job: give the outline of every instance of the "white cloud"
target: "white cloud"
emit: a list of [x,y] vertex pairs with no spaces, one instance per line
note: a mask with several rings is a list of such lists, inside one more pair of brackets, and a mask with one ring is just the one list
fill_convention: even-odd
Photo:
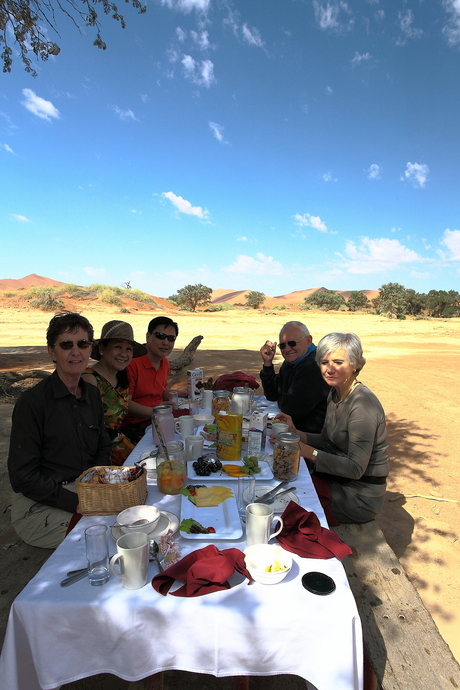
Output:
[[1,144],[0,146],[6,151],[13,154],[14,152],[9,145],[5,143],[6,144]]
[[185,32],[181,27],[177,27],[176,29],[176,33],[177,39],[181,42],[183,42],[184,41],[186,37],[186,33]]
[[356,51],[355,54],[352,60],[351,59],[351,63],[353,67],[360,64],[363,61],[367,61],[371,59],[371,56],[369,52],[363,53],[365,54],[360,54]]
[[328,85],[325,89],[325,93],[328,95],[332,95],[333,91],[333,89],[329,86]]
[[31,220],[24,216],[19,214],[11,214],[12,217],[16,220],[20,222],[31,222]]
[[342,31],[352,27],[354,22],[353,20],[348,20],[346,23],[340,22],[339,15],[343,12],[350,15],[350,10],[346,2],[340,0],[324,4],[316,0],[313,1],[315,16],[320,28],[324,30]]
[[330,181],[336,182],[338,181],[336,177],[335,179],[330,171],[325,172],[322,177],[325,182],[332,182]]
[[366,172],[367,172],[367,177],[370,179],[374,180],[381,179],[381,169],[379,165],[377,164],[371,164],[369,168]]
[[214,66],[211,60],[203,60],[200,65],[191,55],[184,55],[181,61],[184,69],[185,76],[196,84],[208,87],[215,81],[213,70],[214,70]]
[[444,232],[443,239],[439,242],[446,247],[448,251],[448,254],[444,252],[440,252],[444,258],[448,260],[459,261],[460,259],[460,230],[454,230],[446,229]]
[[224,136],[223,131],[224,133],[224,127],[214,122],[209,122],[208,124],[214,136],[220,143],[227,144],[228,142]]
[[414,187],[424,188],[426,183],[429,172],[428,165],[425,164],[413,163],[408,162],[404,174],[400,179],[403,181],[407,180],[407,181],[411,182]]
[[247,242],[249,241],[247,237],[246,236],[242,236],[237,238],[237,241],[242,242]]
[[22,103],[30,112],[47,121],[51,121],[51,118],[60,119],[60,114],[57,108],[50,102],[36,95],[31,89],[26,88],[21,91],[25,97],[25,99]]
[[123,110],[117,106],[113,106],[113,109],[116,114],[122,121],[126,121],[130,120],[135,121],[139,121],[136,117],[132,110],[128,109],[129,110]]
[[326,225],[319,216],[315,217],[307,213],[303,215],[297,214],[294,215],[295,224],[301,227],[311,227],[323,233],[329,233],[328,229]]
[[260,34],[258,30],[254,28],[250,29],[245,22],[242,27],[241,30],[243,38],[248,44],[258,47],[263,47],[264,44],[261,38]]
[[454,46],[460,44],[460,4],[459,0],[444,0],[444,5],[449,16],[449,19],[447,23],[443,28],[443,32],[447,39],[449,45]]
[[102,278],[106,276],[107,272],[105,268],[100,268],[86,267],[82,269],[86,274],[92,277]]
[[194,31],[191,31],[191,35],[194,41],[198,46],[202,50],[206,50],[210,48],[210,45],[207,31],[202,31],[198,33]]
[[280,262],[274,260],[273,257],[266,256],[262,253],[257,253],[256,258],[245,255],[238,255],[236,261],[228,267],[224,267],[222,270],[227,272],[254,275],[278,275],[276,276],[286,275],[286,271]]
[[140,94],[140,97],[143,103],[146,103],[150,101],[151,100],[149,96],[146,94]]
[[400,12],[398,14],[400,28],[404,36],[396,41],[398,45],[404,45],[408,39],[416,39],[420,38],[423,34],[423,30],[413,27],[414,17],[412,10],[408,9],[406,13],[404,14]]
[[162,4],[167,6],[168,8],[185,13],[189,13],[195,10],[199,12],[206,13],[210,5],[211,0],[161,0]]
[[167,198],[176,208],[179,212],[184,214],[189,215],[195,216],[203,220],[208,219],[209,215],[209,211],[199,206],[197,207],[192,206],[190,202],[184,199],[180,196],[176,195],[172,192],[165,192],[167,193],[162,193],[162,197]]
[[403,264],[411,263],[417,261],[421,261],[421,257],[415,252],[409,249],[402,244],[398,240],[385,238],[371,239],[367,237],[362,237],[359,247],[352,241],[347,242],[345,250],[348,257],[344,261],[343,265],[349,273],[356,274],[368,274],[382,272],[394,269]]

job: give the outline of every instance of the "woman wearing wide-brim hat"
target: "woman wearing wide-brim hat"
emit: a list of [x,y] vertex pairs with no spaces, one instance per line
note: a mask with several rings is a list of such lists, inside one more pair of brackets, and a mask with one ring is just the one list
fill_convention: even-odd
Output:
[[146,354],[146,348],[135,341],[132,327],[129,323],[117,320],[112,320],[102,326],[101,337],[94,342],[91,356],[98,361],[86,370],[83,376],[84,380],[93,385],[98,387],[103,402],[105,425],[112,441],[112,452],[110,458],[111,464],[122,465],[135,446],[119,429],[128,410],[129,390],[129,383],[127,368],[133,357],[138,357]]

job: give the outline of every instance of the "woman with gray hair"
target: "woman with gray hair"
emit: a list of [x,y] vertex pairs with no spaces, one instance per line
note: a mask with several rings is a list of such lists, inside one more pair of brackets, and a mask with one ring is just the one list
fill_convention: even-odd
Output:
[[386,433],[385,413],[378,399],[357,377],[366,362],[359,337],[352,333],[331,333],[323,338],[317,345],[316,359],[324,379],[332,388],[329,394],[325,423],[321,434],[304,433],[295,429],[289,416],[279,415],[281,419],[290,424],[290,430],[299,434],[301,439],[301,453],[312,471],[312,477],[323,504],[329,524],[352,523],[362,523],[372,520],[382,507],[389,468]]

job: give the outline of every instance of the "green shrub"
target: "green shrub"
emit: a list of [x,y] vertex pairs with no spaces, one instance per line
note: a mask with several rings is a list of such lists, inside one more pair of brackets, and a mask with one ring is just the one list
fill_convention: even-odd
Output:
[[224,302],[220,305],[223,311],[232,310],[236,309],[235,308],[235,305],[229,302]]
[[56,294],[57,290],[51,286],[32,286],[27,289],[27,297],[31,297],[39,299],[46,295],[50,295],[52,293]]
[[125,307],[121,307],[120,312],[123,313],[130,313],[130,310],[129,309]]
[[94,283],[96,284],[91,284],[87,289],[92,292],[99,293],[106,291],[104,290],[109,290],[113,292],[113,293],[117,295],[120,295],[124,292],[121,288],[104,284],[100,284]]
[[3,297],[7,297],[7,298],[16,296],[16,293],[8,291],[6,291],[3,293]]
[[151,304],[156,306],[156,302],[151,296],[144,292],[138,289],[124,289],[123,292],[124,295],[135,301],[143,303]]
[[119,306],[123,305],[122,301],[118,295],[119,293],[117,292],[118,288],[114,288],[108,286],[99,293],[99,298],[101,302],[113,305]]
[[39,308],[43,311],[59,311],[64,308],[64,304],[62,300],[58,299],[49,291],[43,293],[35,299],[28,304],[34,308]]
[[218,312],[223,311],[223,309],[222,305],[218,304],[210,304],[202,311],[207,312]]

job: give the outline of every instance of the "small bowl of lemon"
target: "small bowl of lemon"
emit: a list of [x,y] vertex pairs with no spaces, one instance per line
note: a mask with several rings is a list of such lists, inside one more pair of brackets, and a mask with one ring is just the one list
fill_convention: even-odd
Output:
[[256,582],[263,584],[276,584],[282,581],[290,571],[292,566],[292,557],[278,545],[266,544],[257,544],[244,549],[246,567]]

